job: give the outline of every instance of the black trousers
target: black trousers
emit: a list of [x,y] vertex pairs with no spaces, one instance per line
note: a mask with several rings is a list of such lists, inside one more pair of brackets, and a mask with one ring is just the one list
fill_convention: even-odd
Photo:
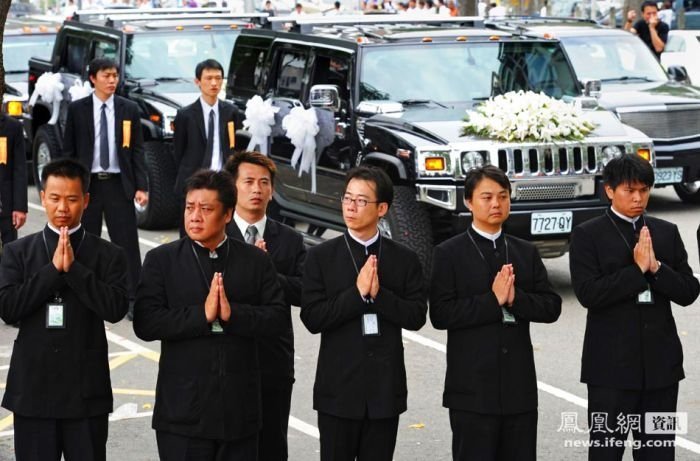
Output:
[[449,414],[453,436],[452,445],[453,461],[536,461],[536,456],[538,415],[537,410],[520,414],[506,415],[491,415],[450,409]]
[[12,215],[0,217],[0,239],[2,240],[2,244],[5,245],[17,239],[17,231],[14,227],[12,221]]
[[[622,441],[627,440],[631,431],[634,439],[633,458],[636,461],[658,461],[673,460],[675,452],[674,448],[675,434],[658,435],[645,433],[645,412],[675,412],[677,404],[678,383],[666,388],[651,390],[621,390],[588,385],[588,418],[591,442],[600,446],[590,446],[588,459],[593,461],[622,460],[625,449]],[[630,419],[629,414],[640,418],[640,430],[630,429],[629,423]]]
[[320,461],[392,461],[397,436],[399,416],[385,419],[369,419],[357,420],[341,418],[324,413],[318,412],[318,424],[320,436]]
[[32,418],[14,414],[14,437],[16,461],[60,461],[63,454],[65,461],[106,461],[106,445],[108,434],[108,415],[79,419],[54,419]]
[[282,461],[288,459],[287,435],[293,383],[291,378],[283,377],[274,377],[279,381],[272,386],[265,382],[269,377],[264,377],[261,390],[262,402],[262,428],[259,435],[258,456],[258,461]]
[[235,441],[230,441],[196,438],[160,431],[156,431],[156,437],[160,461],[257,461],[258,434]]
[[133,198],[126,198],[119,175],[113,175],[108,179],[98,179],[97,175],[92,174],[90,185],[90,202],[82,217],[82,223],[87,231],[100,237],[101,233],[103,216],[108,230],[110,240],[125,250],[127,258],[129,289],[128,295],[130,300],[135,299],[135,290],[140,277],[141,265],[141,260],[136,221],[136,215]]

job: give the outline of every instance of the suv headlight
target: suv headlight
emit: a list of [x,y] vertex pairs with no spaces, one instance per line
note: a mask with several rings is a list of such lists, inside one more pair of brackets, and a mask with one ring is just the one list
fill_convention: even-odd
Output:
[[607,146],[602,149],[602,156],[601,161],[604,167],[610,160],[623,154],[623,150],[617,146],[613,145],[611,146]]
[[469,151],[462,154],[462,171],[465,175],[469,171],[473,169],[483,167],[485,162],[483,156],[480,152],[474,151]]

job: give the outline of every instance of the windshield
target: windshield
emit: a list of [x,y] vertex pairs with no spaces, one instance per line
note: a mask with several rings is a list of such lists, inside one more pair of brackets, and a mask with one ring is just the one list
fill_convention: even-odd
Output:
[[583,37],[570,37],[562,38],[562,42],[580,80],[589,79],[608,81],[667,81],[668,79],[661,66],[647,46],[637,37],[632,35],[626,36],[603,36],[593,34]]
[[366,49],[363,55],[360,83],[360,100],[430,100],[442,103],[463,102],[484,99],[513,90],[524,90],[541,91],[552,97],[575,96],[579,93],[572,71],[557,42],[530,42],[526,43],[508,42],[467,43],[458,42],[421,47],[411,46],[391,46]]
[[24,72],[28,72],[28,61],[31,57],[35,57],[50,60],[56,36],[55,34],[36,35],[25,35],[19,36],[9,35],[4,37],[2,48],[3,54],[3,61],[5,72],[9,73]]
[[224,76],[227,75],[227,70],[234,44],[238,34],[231,31],[191,31],[169,32],[161,34],[151,33],[129,35],[125,71],[126,78],[137,79],[182,79],[193,80],[195,75],[195,68],[198,63],[206,59],[214,59],[221,63],[224,68]]

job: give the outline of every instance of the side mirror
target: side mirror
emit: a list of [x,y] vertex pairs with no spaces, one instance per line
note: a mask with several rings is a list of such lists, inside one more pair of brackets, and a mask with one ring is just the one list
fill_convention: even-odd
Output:
[[331,110],[333,112],[338,112],[341,106],[340,101],[339,91],[336,85],[321,84],[312,86],[310,90],[309,101],[310,106],[315,108]]
[[602,84],[601,80],[584,80],[583,82],[584,92],[584,96],[589,97],[599,98],[601,96]]
[[684,66],[676,65],[669,66],[667,71],[669,76],[672,81],[683,83],[689,83],[690,81],[688,73]]

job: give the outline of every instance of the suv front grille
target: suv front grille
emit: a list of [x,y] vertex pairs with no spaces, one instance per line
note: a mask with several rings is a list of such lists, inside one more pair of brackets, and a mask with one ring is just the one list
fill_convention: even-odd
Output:
[[682,138],[700,135],[700,128],[698,128],[698,120],[700,120],[700,109],[688,109],[682,110],[632,112],[626,112],[620,111],[619,115],[622,122],[639,130],[649,137],[656,139],[667,139]]
[[[509,177],[532,177],[552,175],[596,174],[599,168],[597,146],[571,145],[565,146],[536,146],[529,148],[517,148],[499,149],[497,163],[498,167],[507,173]],[[623,152],[625,146],[618,146]]]

